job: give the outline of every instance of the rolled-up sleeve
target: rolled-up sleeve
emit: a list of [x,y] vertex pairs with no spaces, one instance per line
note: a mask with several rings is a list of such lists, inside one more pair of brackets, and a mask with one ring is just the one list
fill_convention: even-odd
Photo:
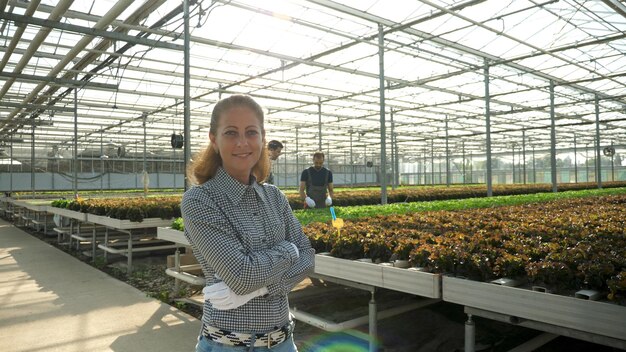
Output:
[[227,214],[213,202],[207,202],[206,198],[194,196],[193,192],[185,194],[181,207],[185,228],[185,234],[191,244],[196,256],[201,256],[210,269],[204,274],[211,276],[217,274],[236,294],[246,294],[267,285],[268,282],[280,281],[289,270],[298,263],[299,259],[295,250],[287,240],[279,242],[270,248],[262,250],[250,250],[245,247],[246,240],[245,235],[237,232],[232,223],[237,215]]
[[296,245],[299,251],[299,256],[296,263],[288,269],[286,273],[282,276],[281,280],[268,286],[269,295],[282,295],[287,294],[301,281],[314,271],[314,266],[315,250],[312,248],[309,240],[304,233],[301,225],[294,215],[286,197],[278,190],[278,205],[281,217],[285,220],[286,240]]

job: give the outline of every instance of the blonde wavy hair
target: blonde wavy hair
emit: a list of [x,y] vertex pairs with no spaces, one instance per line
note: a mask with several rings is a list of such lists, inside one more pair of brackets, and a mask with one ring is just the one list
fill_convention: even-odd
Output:
[[[222,159],[219,153],[215,152],[209,143],[206,148],[194,155],[192,163],[187,166],[187,176],[191,184],[201,184],[209,180],[214,177],[218,169],[223,163]],[[256,114],[261,126],[263,136],[265,132],[264,125],[264,112],[260,105],[248,95],[233,95],[219,101],[215,106],[212,112],[209,133],[215,135],[219,123],[225,112],[237,107],[244,107],[248,108]],[[259,183],[263,182],[268,176],[270,168],[270,163],[267,148],[263,146],[259,160],[254,166],[251,172],[256,178]]]

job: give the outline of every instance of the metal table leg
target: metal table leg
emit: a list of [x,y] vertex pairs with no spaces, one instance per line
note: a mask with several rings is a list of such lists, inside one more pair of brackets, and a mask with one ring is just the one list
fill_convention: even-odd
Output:
[[465,324],[465,333],[464,352],[475,352],[475,324],[473,320],[472,321],[472,316],[471,314],[467,314],[468,318]]

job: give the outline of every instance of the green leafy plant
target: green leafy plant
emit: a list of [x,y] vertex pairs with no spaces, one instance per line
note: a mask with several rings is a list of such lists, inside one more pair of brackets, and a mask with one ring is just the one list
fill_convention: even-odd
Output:
[[171,226],[172,228],[173,229],[181,231],[184,231],[184,226],[183,219],[179,217],[179,218],[174,219]]
[[614,275],[607,281],[607,285],[610,292],[607,297],[611,300],[626,300],[626,269],[624,269],[615,275]]
[[[591,288],[601,290],[608,290],[608,281],[617,274],[619,268],[626,267],[626,236],[623,231],[623,215],[626,211],[626,195],[608,195],[600,197],[572,197],[523,205],[481,208],[450,211],[435,211],[371,216],[344,221],[341,238],[337,238],[329,223],[315,222],[303,227],[316,251],[330,251],[333,256],[348,259],[367,257],[385,262],[390,254],[399,259],[409,258],[411,265],[423,267],[432,272],[448,273],[485,281],[500,277],[518,278],[526,275],[529,281],[557,289]],[[556,215],[553,209],[560,209]]]

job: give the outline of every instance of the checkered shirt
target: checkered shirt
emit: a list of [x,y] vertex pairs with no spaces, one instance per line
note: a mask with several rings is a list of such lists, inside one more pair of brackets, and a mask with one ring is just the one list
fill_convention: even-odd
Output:
[[[289,320],[289,307],[287,294],[314,269],[314,250],[294,215],[284,194],[273,185],[259,185],[251,175],[251,185],[244,185],[219,168],[214,178],[185,192],[181,205],[186,237],[189,241],[207,279],[207,286],[220,281],[215,276],[216,273],[236,294],[246,294],[265,286],[269,291],[268,295],[255,298],[234,310],[214,310],[209,300],[205,301],[202,320],[207,325],[229,331],[245,333],[264,333],[285,326]],[[299,258],[291,243],[299,248]]]

